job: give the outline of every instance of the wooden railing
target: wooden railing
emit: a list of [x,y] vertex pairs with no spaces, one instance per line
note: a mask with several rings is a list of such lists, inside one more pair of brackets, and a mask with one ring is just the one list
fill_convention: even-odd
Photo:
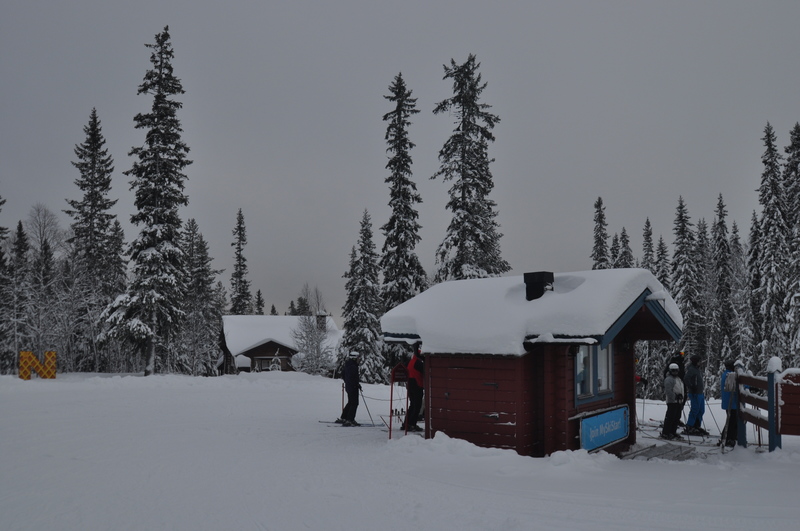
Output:
[[[769,436],[769,452],[781,447],[781,437],[778,424],[778,404],[776,398],[775,373],[771,373],[766,377],[751,376],[740,374],[736,376],[739,389],[739,420],[744,423],[749,422],[761,428],[768,430]],[[737,443],[742,447],[747,447],[746,432],[743,426],[739,426]],[[766,392],[766,397],[753,393],[754,389]],[[766,417],[754,408],[767,411]],[[748,409],[745,404],[754,407]]]

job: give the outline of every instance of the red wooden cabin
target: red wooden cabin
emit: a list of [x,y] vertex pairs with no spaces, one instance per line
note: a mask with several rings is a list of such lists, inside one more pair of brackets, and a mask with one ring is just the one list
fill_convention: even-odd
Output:
[[426,361],[425,384],[426,438],[439,432],[483,446],[515,449],[521,455],[542,456],[561,450],[604,448],[612,452],[622,451],[635,441],[635,363],[633,345],[640,340],[679,340],[683,323],[676,305],[651,273],[640,269],[617,269],[558,274],[533,273],[520,276],[447,282],[439,284],[385,314],[381,321],[385,340],[421,342]]

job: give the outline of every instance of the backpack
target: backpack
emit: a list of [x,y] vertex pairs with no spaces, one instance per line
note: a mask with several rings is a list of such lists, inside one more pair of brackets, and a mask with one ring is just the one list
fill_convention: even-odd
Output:
[[735,372],[728,372],[726,378],[724,387],[724,391],[729,392],[737,392],[737,380]]

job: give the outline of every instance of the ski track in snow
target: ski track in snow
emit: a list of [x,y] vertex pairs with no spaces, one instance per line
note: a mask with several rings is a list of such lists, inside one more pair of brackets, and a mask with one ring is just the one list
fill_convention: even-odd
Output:
[[[57,380],[21,381],[11,376],[0,376],[0,526],[4,530],[214,530],[219,529],[290,530],[457,529],[461,530],[679,530],[794,529],[800,471],[800,438],[784,436],[784,449],[771,455],[749,448],[686,462],[621,460],[604,453],[560,452],[543,459],[524,458],[511,451],[483,448],[441,435],[431,440],[397,433],[391,442],[380,428],[331,428],[317,419],[335,419],[341,411],[341,384],[337,381],[294,373],[262,373],[219,378],[59,375]],[[373,419],[388,412],[389,387],[364,384],[364,394]],[[661,418],[665,409],[662,403],[647,401],[648,417]],[[363,399],[356,420],[370,422]]]

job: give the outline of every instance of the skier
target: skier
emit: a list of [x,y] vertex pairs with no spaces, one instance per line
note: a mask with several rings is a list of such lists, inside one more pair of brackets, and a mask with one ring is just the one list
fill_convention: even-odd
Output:
[[422,407],[424,392],[424,362],[421,356],[421,349],[417,348],[407,366],[408,376],[408,384],[409,407],[406,418],[401,429],[409,431],[424,431],[417,424],[420,411]]
[[676,433],[684,401],[685,392],[683,382],[679,376],[679,367],[677,363],[671,363],[668,368],[668,373],[665,379],[664,384],[667,406],[667,410],[663,424],[661,438],[669,440],[684,440],[681,436]]
[[690,363],[685,376],[684,381],[688,399],[690,403],[690,411],[684,432],[689,435],[698,435],[707,436],[710,434],[706,430],[702,428],[702,421],[705,410],[704,383],[702,373],[700,369],[701,359],[699,355],[695,354],[690,357]]
[[[685,354],[683,351],[676,351],[668,362],[664,370],[664,377],[668,376],[670,364],[677,364],[679,368],[678,376],[684,383],[685,373],[685,362],[684,358]],[[684,422],[681,420],[679,414],[677,425],[681,427],[685,426]],[[681,405],[681,411],[685,405],[687,397],[684,395]]]
[[359,392],[361,389],[359,378],[359,370],[357,362],[359,355],[358,351],[352,351],[348,353],[348,358],[345,362],[343,370],[343,378],[348,401],[343,410],[341,418],[343,426],[358,426],[361,425],[354,420],[359,403]]

